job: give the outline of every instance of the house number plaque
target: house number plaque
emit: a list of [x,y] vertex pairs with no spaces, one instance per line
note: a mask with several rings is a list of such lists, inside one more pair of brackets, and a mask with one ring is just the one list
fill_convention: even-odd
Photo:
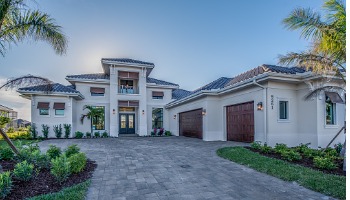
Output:
[[273,109],[274,105],[274,95],[271,95],[271,109]]

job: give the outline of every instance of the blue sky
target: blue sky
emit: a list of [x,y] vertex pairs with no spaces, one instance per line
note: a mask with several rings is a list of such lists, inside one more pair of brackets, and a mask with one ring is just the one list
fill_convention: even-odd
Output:
[[[193,90],[222,76],[231,77],[262,64],[277,64],[277,55],[292,51],[301,51],[306,49],[310,43],[299,37],[299,32],[286,30],[281,22],[295,7],[310,7],[320,11],[323,1],[319,0],[271,0],[261,1],[243,0],[239,1],[189,0],[178,0],[174,1],[166,0],[117,0],[110,1],[82,0],[38,0],[30,7],[37,8],[50,14],[62,27],[69,40],[69,46],[66,56],[57,56],[48,44],[41,42],[37,43],[30,40],[13,47],[7,54],[5,58],[0,58],[1,79],[28,74],[41,75],[59,83],[68,84],[64,79],[66,75],[73,74],[103,72],[99,60],[104,57],[126,57],[145,61],[154,62],[156,66],[151,75],[152,77],[177,83],[184,89]],[[12,96],[9,101],[6,97],[0,98],[0,103],[20,109],[26,106],[13,104]]]

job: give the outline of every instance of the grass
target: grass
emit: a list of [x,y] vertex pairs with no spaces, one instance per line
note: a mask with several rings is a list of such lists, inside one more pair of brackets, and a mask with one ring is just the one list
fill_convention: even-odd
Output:
[[66,188],[60,191],[61,192],[47,194],[34,197],[27,199],[28,200],[81,200],[85,199],[85,195],[88,188],[90,184],[90,180],[78,184],[70,187],[68,187]]
[[331,196],[341,199],[346,199],[346,177],[337,175],[325,174],[319,171],[308,168],[302,166],[291,164],[285,161],[266,157],[258,154],[242,147],[226,147],[217,150],[217,154],[221,157],[249,167],[261,172],[274,176],[286,181],[294,181],[303,186],[312,190]]
[[[36,143],[40,141],[41,140],[32,140],[20,139],[12,140],[14,139],[10,140],[17,146],[18,143],[19,145],[19,141],[22,145],[26,145]],[[8,147],[8,145],[6,141],[4,140],[0,140],[0,148],[3,147]]]

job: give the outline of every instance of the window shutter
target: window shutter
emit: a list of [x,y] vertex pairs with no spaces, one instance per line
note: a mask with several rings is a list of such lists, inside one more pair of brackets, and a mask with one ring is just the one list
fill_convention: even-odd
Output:
[[325,92],[325,95],[329,97],[332,103],[342,103],[343,105],[344,101],[343,100],[337,92]]
[[134,79],[138,79],[139,77],[139,73],[137,72],[132,72],[122,71],[118,71],[118,74],[119,78]]
[[65,103],[59,103],[55,102],[53,108],[54,109],[61,109],[59,110],[65,109]]
[[118,101],[118,106],[121,107],[137,107],[139,106],[139,102],[137,101]]
[[51,103],[47,102],[38,102],[37,108],[40,109],[49,109],[49,104]]
[[90,91],[91,93],[104,94],[105,92],[105,88],[91,87],[90,86]]
[[156,97],[162,96],[163,97],[164,96],[164,92],[160,91],[152,91],[152,96],[158,96]]

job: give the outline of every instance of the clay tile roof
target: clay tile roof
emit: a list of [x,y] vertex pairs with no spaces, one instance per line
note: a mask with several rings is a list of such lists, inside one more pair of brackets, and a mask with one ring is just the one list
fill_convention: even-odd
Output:
[[57,83],[53,83],[55,84],[47,85],[41,85],[29,87],[19,88],[18,90],[19,92],[23,91],[28,92],[55,92],[64,93],[79,94],[79,92],[71,87],[69,86],[65,86],[61,84]]
[[192,94],[193,92],[181,89],[176,89],[172,91],[172,99],[174,99],[178,100],[183,98]]

